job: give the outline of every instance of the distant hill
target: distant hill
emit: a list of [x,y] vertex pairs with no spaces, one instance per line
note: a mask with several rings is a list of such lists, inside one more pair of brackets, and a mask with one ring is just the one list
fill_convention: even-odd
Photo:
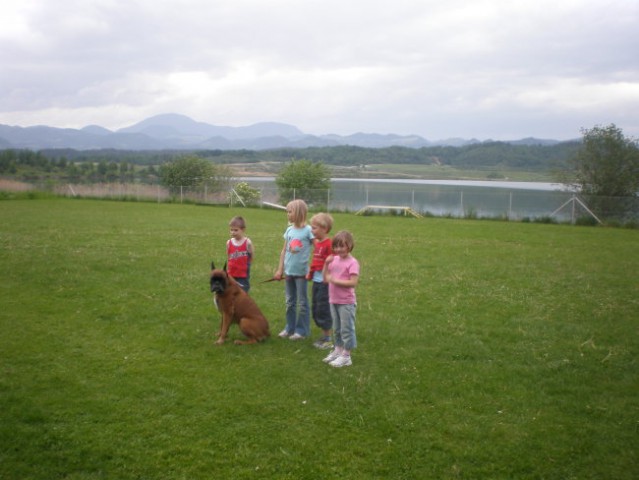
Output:
[[[79,150],[114,149],[141,151],[148,150],[262,150],[281,148],[298,148],[344,146],[351,146],[367,148],[382,148],[396,146],[415,148],[438,146],[462,146],[482,143],[475,139],[467,140],[456,138],[447,140],[431,141],[417,135],[404,136],[392,134],[358,133],[347,136],[332,134],[317,136],[306,134],[293,125],[274,122],[264,122],[242,127],[218,126],[196,121],[184,115],[169,113],[151,117],[114,132],[98,125],[90,125],[80,129],[68,129],[45,126],[24,127],[0,125],[0,148],[8,148],[37,150],[57,148],[67,148]],[[526,145],[552,145],[560,142],[553,140],[542,140],[528,138],[507,143]]]
[[113,132],[103,127],[96,125],[90,125],[83,128],[82,127],[82,131],[90,134],[99,135],[109,135],[113,133]]

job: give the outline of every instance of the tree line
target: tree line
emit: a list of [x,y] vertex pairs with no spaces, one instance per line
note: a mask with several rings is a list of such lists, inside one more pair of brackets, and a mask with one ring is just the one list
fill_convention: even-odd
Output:
[[[226,165],[237,163],[277,162],[285,166],[295,159],[304,159],[302,171],[312,171],[314,165],[353,166],[372,164],[440,164],[459,168],[504,167],[533,171],[564,171],[563,183],[573,183],[581,192],[603,196],[636,196],[639,189],[639,148],[637,140],[626,137],[615,124],[582,129],[582,140],[551,145],[517,145],[501,142],[487,142],[459,147],[425,147],[417,149],[404,147],[368,148],[348,146],[293,148],[258,151],[240,150],[236,151],[208,150],[191,152],[185,151],[162,151],[136,152],[115,150],[81,151],[67,149],[33,151],[8,149],[0,150],[0,175],[8,175],[26,180],[47,177],[76,182],[158,182],[171,186],[198,183],[206,178],[219,184],[226,183],[231,174]],[[296,178],[303,178],[305,173],[294,170]],[[295,188],[294,184],[285,188]]]
[[453,146],[437,146],[417,148],[400,147],[370,148],[351,146],[314,147],[302,148],[284,148],[258,151],[250,150],[188,150],[134,151],[107,149],[100,150],[80,151],[71,149],[45,149],[32,153],[51,161],[77,164],[82,163],[125,163],[141,166],[158,166],[186,155],[193,155],[222,164],[273,162],[281,163],[289,161],[293,158],[301,158],[336,166],[353,166],[371,164],[438,164],[461,168],[475,168],[500,166],[528,170],[547,170],[565,165],[568,159],[575,154],[582,142],[576,141],[547,145],[518,145],[502,142],[486,142],[457,147]]
[[354,166],[372,164],[431,164],[448,165],[459,168],[480,168],[486,166],[499,166],[529,170],[549,170],[565,163],[575,149],[575,143],[558,144],[550,146],[513,145],[497,142],[459,147],[432,147],[416,149],[404,147],[391,147],[378,149],[347,146],[274,149],[262,151],[243,150],[155,151],[100,150],[84,151],[69,149],[46,149],[38,151],[9,149],[0,150],[0,174],[28,181],[32,180],[53,179],[79,183],[112,182],[130,182],[155,183],[161,179],[161,167],[184,157],[197,157],[219,165],[268,162],[285,164],[295,158],[301,158],[317,163],[334,166]]
[[84,161],[70,160],[65,156],[49,156],[44,151],[18,150],[9,149],[0,151],[0,175],[10,176],[24,181],[49,179],[60,180],[76,183],[121,182],[130,182],[137,181],[145,183],[155,183],[159,177],[158,169],[153,165],[142,167],[131,162],[121,160],[100,158],[99,160],[88,158]]

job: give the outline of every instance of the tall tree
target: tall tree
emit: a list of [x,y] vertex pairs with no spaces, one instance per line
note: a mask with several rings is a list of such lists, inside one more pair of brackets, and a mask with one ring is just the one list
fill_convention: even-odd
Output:
[[206,184],[212,191],[216,191],[227,185],[231,175],[230,171],[228,167],[216,165],[195,155],[186,155],[171,162],[165,163],[160,167],[160,175],[162,184],[168,187],[175,192],[181,187],[198,187]]
[[636,140],[624,136],[622,130],[613,124],[606,126],[596,126],[590,129],[582,129],[583,140],[582,147],[572,159],[570,163],[574,171],[575,184],[582,194],[605,196],[636,196],[639,191],[639,147]]
[[275,181],[279,192],[281,202],[286,203],[294,198],[299,198],[303,199],[310,204],[326,204],[330,187],[330,171],[327,166],[320,162],[312,162],[309,160],[302,159],[291,161],[282,168],[277,176]]

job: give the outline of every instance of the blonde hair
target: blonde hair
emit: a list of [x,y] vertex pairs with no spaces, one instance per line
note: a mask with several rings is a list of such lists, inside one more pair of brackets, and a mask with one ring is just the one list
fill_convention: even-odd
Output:
[[246,228],[246,224],[244,218],[240,216],[235,216],[230,220],[229,225],[230,227],[234,227],[239,228],[243,230]]
[[307,215],[308,209],[307,205],[302,199],[297,199],[292,201],[287,204],[287,212],[290,210],[292,214],[292,220],[295,226],[303,226],[306,222]]
[[331,231],[333,224],[333,219],[331,215],[327,213],[322,212],[316,214],[312,217],[310,221],[311,225],[316,225],[322,228],[326,229],[327,233]]
[[341,246],[346,247],[350,253],[354,248],[354,239],[351,233],[345,230],[341,230],[335,235],[332,240],[332,248],[334,249]]

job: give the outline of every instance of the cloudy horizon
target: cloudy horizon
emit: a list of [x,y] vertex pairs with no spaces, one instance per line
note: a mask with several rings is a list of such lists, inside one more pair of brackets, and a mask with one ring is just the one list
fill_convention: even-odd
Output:
[[97,0],[88,2],[27,0],[4,5],[0,26],[0,124],[24,126],[45,125],[78,129],[93,123],[116,131],[158,114],[179,113],[197,121],[222,126],[244,126],[262,122],[279,122],[293,125],[310,135],[367,133],[417,135],[432,140],[452,137],[503,140],[530,137],[564,140],[580,137],[580,129],[614,123],[628,136],[639,137],[639,62],[635,54],[639,41],[639,2],[632,0],[603,2],[486,0],[437,2],[430,0],[361,1],[221,0]]

